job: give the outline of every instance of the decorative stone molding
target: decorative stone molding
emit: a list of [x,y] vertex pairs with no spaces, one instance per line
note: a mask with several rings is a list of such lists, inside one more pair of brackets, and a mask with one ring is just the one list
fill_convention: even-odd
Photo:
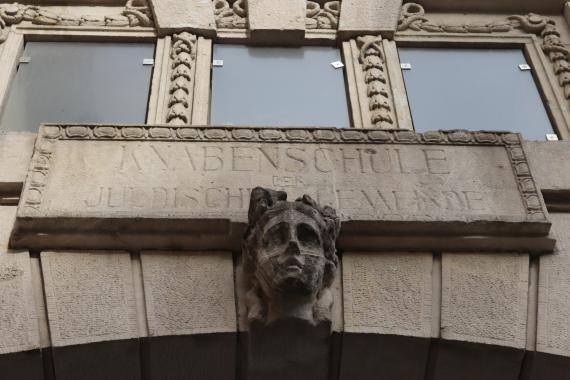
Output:
[[243,29],[247,28],[247,15],[246,0],[213,0],[214,11],[217,28],[234,28]]
[[475,34],[490,33],[505,33],[520,29],[524,32],[534,34],[541,38],[541,48],[551,61],[555,73],[559,80],[559,84],[563,89],[565,98],[570,101],[570,51],[562,42],[554,21],[545,17],[532,13],[525,15],[516,15],[510,16],[505,20],[482,24],[438,24],[430,21],[425,15],[425,10],[420,4],[408,3],[403,6],[397,31],[405,31],[410,30],[418,32],[441,33],[471,33]]
[[393,104],[390,95],[385,63],[385,56],[382,45],[382,37],[378,36],[363,36],[356,39],[357,46],[360,50],[359,61],[363,70],[367,96],[369,100],[369,107],[372,125],[378,128],[394,128]]
[[340,230],[340,221],[334,209],[328,206],[321,207],[307,194],[293,202],[287,200],[287,193],[258,187],[251,191],[248,219],[249,224],[242,243],[242,249],[248,292],[246,298],[248,310],[248,318],[250,322],[270,323],[278,320],[294,318],[307,321],[314,325],[324,322],[330,322],[333,299],[331,288],[338,264],[335,243]]
[[[332,29],[336,30],[338,28],[341,0],[329,1],[313,1],[307,0],[306,21],[306,29]],[[246,29],[248,26],[248,20],[246,0],[213,0],[213,4],[217,27],[223,29]]]
[[319,2],[311,1],[307,1],[307,14],[306,25],[307,29],[332,29],[336,30],[338,27],[341,1],[330,1],[322,2],[322,6]]
[[166,118],[167,124],[174,124],[178,125],[189,124],[191,119],[193,87],[195,69],[197,36],[183,31],[182,33],[173,35],[170,57],[172,62],[169,76],[170,84],[169,90],[168,111]]
[[0,4],[0,44],[6,39],[9,26],[19,24],[23,22],[29,22],[34,25],[55,26],[94,26],[117,27],[153,27],[153,21],[150,9],[147,4],[146,0],[128,0],[121,14],[105,16],[93,16],[85,15],[81,16],[58,14],[54,13],[43,7],[28,5],[24,5],[17,3],[8,3]]

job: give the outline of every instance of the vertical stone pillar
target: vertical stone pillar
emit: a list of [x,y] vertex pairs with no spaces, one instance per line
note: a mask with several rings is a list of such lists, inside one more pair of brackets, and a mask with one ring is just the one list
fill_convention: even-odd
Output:
[[186,30],[194,32],[204,36],[208,36],[212,37],[216,35],[216,26],[213,5],[211,0],[149,0],[153,13],[157,30],[160,36],[165,36],[165,35]]
[[304,40],[306,25],[306,0],[248,0],[248,9],[249,25],[252,39],[266,43],[300,43]]
[[403,0],[342,0],[341,7],[339,26],[338,30],[341,38],[345,38],[363,34],[379,33],[386,37],[391,38],[395,33]]

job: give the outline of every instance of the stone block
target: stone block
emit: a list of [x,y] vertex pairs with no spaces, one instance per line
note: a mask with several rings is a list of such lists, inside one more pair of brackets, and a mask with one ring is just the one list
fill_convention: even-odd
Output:
[[30,259],[28,252],[20,252],[18,253],[6,253],[0,256],[0,354],[5,354],[38,349],[40,345],[38,326],[33,292]]
[[214,37],[216,34],[216,27],[213,4],[211,0],[149,0],[152,9],[157,30],[160,36],[162,36],[186,30],[205,36]]
[[529,264],[529,256],[524,254],[454,254],[444,253],[442,257],[442,300],[441,335],[443,339],[489,344],[524,349],[526,345],[526,334]]
[[388,38],[393,37],[397,27],[402,4],[402,0],[342,0],[341,7],[339,26],[338,30],[341,36],[344,38],[365,34],[381,34]]
[[30,249],[87,249],[225,251],[239,245],[245,226],[251,189],[255,186],[287,191],[292,200],[306,193],[320,203],[337,209],[343,223],[338,247],[345,251],[434,251],[449,250],[496,251],[531,250],[543,252],[555,246],[548,234],[550,228],[542,198],[535,185],[518,135],[507,133],[432,132],[417,135],[410,131],[212,127],[72,126],[42,126],[19,207],[16,228],[11,240],[12,247]]
[[249,28],[251,33],[251,37],[255,40],[267,43],[274,43],[302,42],[305,36],[306,20],[306,0],[247,0],[248,8]]
[[554,254],[545,255],[540,258],[539,273],[538,314],[537,327],[537,351],[552,354],[570,357],[570,327],[568,321],[570,321],[570,238],[568,234],[570,227],[570,214],[550,214],[553,222],[552,235],[557,239],[557,248]]
[[147,314],[149,330],[149,336],[181,335],[232,332],[237,332],[237,319],[234,292],[234,282],[233,261],[231,252],[157,252],[144,251],[141,255]]
[[[36,134],[27,132],[6,132],[0,134],[0,204],[7,202],[17,204],[18,199],[25,179],[27,174],[28,168],[34,149],[34,145],[36,138]],[[10,202],[11,197],[14,201]]]
[[0,206],[0,255],[8,251],[10,235],[14,226],[16,219],[16,215],[17,207],[13,206]]
[[424,253],[388,253],[384,254],[364,253],[343,253],[343,260],[344,318],[345,332],[360,333],[369,333],[426,337],[431,337],[432,309],[432,275],[433,259],[432,254]]
[[130,254],[123,252],[97,252],[93,251],[57,252],[41,252],[41,261],[44,278],[44,285],[51,341],[54,347],[133,338],[138,337],[136,312]]
[[570,142],[566,141],[547,142],[525,141],[524,145],[532,172],[536,180],[538,185],[542,191],[557,192],[570,192]]

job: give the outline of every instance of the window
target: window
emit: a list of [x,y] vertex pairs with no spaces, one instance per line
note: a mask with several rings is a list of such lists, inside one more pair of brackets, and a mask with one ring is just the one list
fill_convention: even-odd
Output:
[[457,49],[399,48],[400,62],[411,64],[411,69],[403,71],[409,101],[415,129],[419,132],[442,129],[495,130],[507,130],[522,133],[526,140],[545,140],[547,134],[553,133],[550,121],[532,76],[532,71],[522,69],[518,66],[527,64],[522,51],[515,49]]
[[36,131],[39,124],[43,122],[130,123],[145,123],[152,65],[143,65],[143,59],[154,57],[154,44],[115,43],[29,42],[26,46],[3,113],[0,119],[0,130]]
[[344,72],[342,68],[336,69],[330,63],[341,60],[339,49],[328,47],[272,48],[229,45],[215,45],[214,50],[214,61],[219,61],[213,67],[212,100],[210,123],[214,125],[240,125],[297,127],[302,126],[337,127],[350,127],[348,108],[344,81]]

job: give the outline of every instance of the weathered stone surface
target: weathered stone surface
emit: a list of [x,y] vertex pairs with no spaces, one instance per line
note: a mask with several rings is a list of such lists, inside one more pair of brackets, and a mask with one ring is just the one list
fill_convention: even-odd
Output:
[[41,257],[50,333],[53,346],[64,346],[111,340],[128,339],[138,337],[136,313],[130,255],[128,253],[108,251],[104,252],[42,252]]
[[154,16],[156,26],[159,34],[164,35],[186,30],[198,33],[204,36],[215,36],[216,32],[216,25],[214,15],[214,8],[211,0],[149,0]]
[[[291,199],[307,193],[320,204],[334,207],[345,222],[338,244],[343,250],[463,250],[467,249],[504,250],[522,249],[547,250],[554,244],[546,238],[549,228],[542,199],[535,186],[518,135],[503,133],[436,132],[421,134],[372,130],[153,127],[43,126],[19,207],[17,229],[12,238],[12,246],[28,248],[66,248],[221,250],[237,246],[247,219],[248,196],[254,185],[288,191]],[[115,239],[116,231],[121,231],[121,239]],[[410,235],[411,239],[402,239],[402,234]]]
[[16,215],[17,207],[13,206],[0,206],[0,256],[8,251],[9,242],[10,234],[14,225],[16,219]]
[[339,27],[339,33],[344,36],[351,36],[369,33],[376,34],[380,33],[387,37],[393,36],[396,30],[402,3],[402,0],[343,0],[341,4],[341,9]]
[[432,269],[433,261],[432,254],[410,253],[378,254],[368,253],[343,253],[344,322],[346,332],[361,333],[370,333],[427,337],[431,337],[432,283]]
[[149,331],[149,336],[182,335],[230,332],[236,332],[236,312],[234,294],[234,281],[232,256],[230,252],[154,252],[148,251],[141,254]]
[[557,241],[556,254],[545,255],[540,258],[538,314],[537,351],[552,354],[570,356],[570,327],[568,323],[570,319],[570,238],[568,234],[570,226],[570,214],[552,214],[553,225],[552,232]]
[[36,133],[18,132],[0,133],[0,199],[8,197],[15,197],[19,196],[20,191],[26,176],[36,137]]
[[525,141],[524,146],[527,153],[530,166],[538,185],[542,191],[560,191],[567,192],[570,188],[570,158],[570,142],[566,141],[547,142]]
[[529,255],[519,254],[442,254],[442,300],[441,335],[443,339],[456,340],[505,346],[524,349],[526,341],[527,301],[528,293]]
[[249,28],[253,39],[270,43],[299,42],[303,40],[305,35],[306,21],[306,9],[307,5],[305,0],[248,0],[247,4],[249,21]]
[[40,344],[32,284],[30,261],[28,251],[18,253],[8,253],[0,256],[0,354],[31,350],[39,348]]

